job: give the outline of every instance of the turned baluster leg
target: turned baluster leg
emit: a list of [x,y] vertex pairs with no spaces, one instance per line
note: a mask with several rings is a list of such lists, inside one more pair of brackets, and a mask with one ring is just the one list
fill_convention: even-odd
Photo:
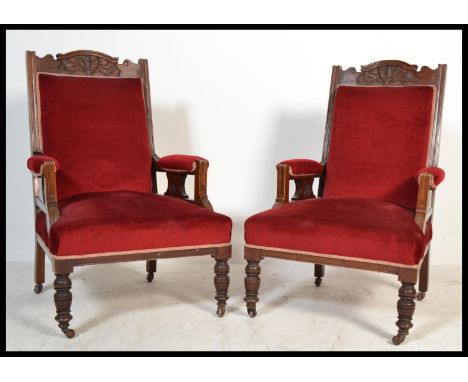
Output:
[[315,278],[315,283],[316,287],[320,287],[321,283],[322,283],[322,279],[324,276],[324,265],[319,264],[315,264],[314,272]]
[[154,278],[154,273],[156,272],[157,268],[157,260],[149,260],[146,262],[147,280],[148,282],[152,282]]
[[45,279],[45,254],[42,248],[36,240],[35,263],[35,285],[34,292],[37,294],[41,293]]
[[228,274],[229,272],[229,266],[226,259],[216,259],[216,263],[214,269],[215,274],[214,281],[216,292],[215,298],[217,301],[217,316],[222,317],[225,313],[226,302],[229,297],[228,294],[229,281],[230,281]]
[[72,338],[75,334],[74,330],[69,328],[69,323],[72,318],[70,311],[72,300],[72,294],[70,291],[72,284],[68,272],[64,274],[56,274],[56,278],[54,282],[54,287],[55,291],[54,298],[56,309],[57,314],[55,318],[58,324],[62,331],[68,338]]
[[409,333],[409,329],[413,326],[412,322],[412,318],[415,310],[415,305],[416,290],[414,287],[415,283],[410,283],[402,282],[402,285],[399,290],[399,299],[397,304],[398,316],[398,321],[395,323],[398,327],[398,334],[394,336],[392,340],[395,345],[401,344]]
[[245,283],[246,295],[244,299],[246,303],[248,313],[250,317],[255,317],[257,313],[256,310],[256,303],[259,301],[258,296],[258,292],[260,285],[260,277],[259,277],[261,270],[260,266],[259,261],[248,260],[245,270],[246,272]]
[[419,273],[419,285],[418,287],[419,291],[417,294],[416,299],[419,301],[423,300],[428,289],[429,275],[429,258],[430,250],[429,250],[421,266]]

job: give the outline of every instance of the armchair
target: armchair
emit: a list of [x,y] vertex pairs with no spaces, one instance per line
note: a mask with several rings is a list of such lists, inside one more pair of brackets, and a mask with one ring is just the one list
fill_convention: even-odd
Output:
[[[55,276],[55,300],[58,326],[69,339],[76,333],[70,328],[72,295],[70,275],[76,266],[142,260],[146,261],[147,281],[153,281],[158,259],[191,256],[210,255],[215,259],[214,276],[218,317],[224,316],[229,282],[229,267],[227,262],[231,255],[230,243],[232,222],[229,217],[214,212],[207,195],[207,179],[208,161],[200,157],[179,155],[160,158],[154,152],[153,132],[147,59],[140,59],[136,64],[127,59],[120,65],[118,59],[96,51],[75,51],[55,56],[36,57],[35,52],[26,52],[31,139],[31,156],[26,163],[33,176],[36,232],[35,279],[35,293],[40,294],[44,281],[45,254],[49,257]],[[156,171],[166,171],[169,181],[165,195],[158,195]],[[195,175],[194,200],[189,200],[184,187],[186,175]]]
[[[277,165],[277,196],[274,208],[251,216],[245,223],[246,295],[245,299],[249,316],[255,317],[260,283],[260,260],[269,257],[314,263],[316,287],[321,286],[325,265],[339,266],[395,274],[401,283],[399,291],[397,333],[392,340],[397,345],[403,342],[411,328],[416,299],[422,301],[428,289],[429,253],[432,230],[431,221],[436,187],[444,178],[444,171],[437,167],[446,65],[439,65],[435,71],[425,66],[418,71],[417,66],[394,60],[385,60],[362,66],[360,72],[353,68],[344,70],[339,66],[333,66],[322,159],[320,163],[303,159],[284,161]],[[289,196],[289,179],[296,181],[296,192],[290,203]],[[312,193],[313,178],[319,178],[318,195]],[[414,288],[419,278],[419,294]]]

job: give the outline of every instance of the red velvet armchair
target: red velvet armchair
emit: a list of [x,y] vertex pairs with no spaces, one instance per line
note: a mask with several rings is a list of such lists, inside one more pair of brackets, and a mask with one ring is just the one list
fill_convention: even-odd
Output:
[[[446,65],[439,65],[435,71],[425,66],[418,71],[417,66],[389,59],[361,67],[361,73],[352,68],[343,71],[340,66],[333,66],[322,160],[294,159],[277,164],[277,197],[273,209],[251,216],[245,223],[245,257],[247,261],[245,282],[247,311],[251,317],[255,317],[260,283],[260,259],[270,257],[315,263],[315,285],[321,286],[325,264],[395,274],[401,282],[397,306],[398,316],[398,333],[393,338],[393,344],[401,344],[410,331],[416,300],[422,300],[428,288],[429,250],[432,233],[431,221],[436,187],[444,179],[444,172],[437,167]],[[289,180],[296,182],[296,191],[293,204],[289,202]],[[318,197],[311,191],[314,178],[319,178]],[[419,278],[419,294],[414,288]]]
[[[157,259],[189,256],[210,255],[215,259],[215,284],[218,316],[224,316],[229,281],[227,260],[231,255],[231,219],[213,211],[207,196],[207,179],[208,161],[200,156],[174,155],[161,158],[156,156],[154,150],[149,81],[147,60],[141,59],[136,64],[126,59],[121,65],[117,59],[95,51],[75,51],[66,54],[50,55],[40,58],[33,52],[26,52],[27,66],[31,140],[31,156],[26,163],[33,176],[36,231],[35,292],[40,294],[44,280],[45,253],[49,257],[56,277],[54,284],[58,326],[69,339],[75,334],[69,326],[72,297],[70,275],[76,267],[90,264],[145,260],[148,282],[152,281],[156,271]],[[156,171],[167,172],[168,188],[164,195],[157,195]],[[189,174],[195,177],[194,200],[189,200],[183,183]]]

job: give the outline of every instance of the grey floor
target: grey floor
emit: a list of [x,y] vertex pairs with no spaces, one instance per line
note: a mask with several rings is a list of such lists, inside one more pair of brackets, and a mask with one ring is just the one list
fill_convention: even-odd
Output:
[[194,259],[160,260],[153,283],[146,283],[145,263],[141,262],[109,265],[99,265],[77,268],[72,276],[73,287],[72,326],[76,331],[75,338],[68,340],[58,329],[54,320],[55,312],[50,264],[46,265],[46,283],[41,295],[34,295],[32,279],[33,269],[31,263],[7,263],[6,298],[6,350],[391,350],[461,350],[462,319],[461,270],[455,266],[432,266],[430,277],[430,289],[425,300],[417,303],[411,334],[399,348],[391,344],[391,338],[395,333],[397,290],[400,285],[395,276],[340,268],[327,267],[323,285],[319,289],[314,286],[313,265],[273,259],[263,260],[257,318],[248,318],[243,300],[244,263],[231,263],[231,282],[227,312],[223,318],[216,318],[213,279],[213,260],[208,257]]

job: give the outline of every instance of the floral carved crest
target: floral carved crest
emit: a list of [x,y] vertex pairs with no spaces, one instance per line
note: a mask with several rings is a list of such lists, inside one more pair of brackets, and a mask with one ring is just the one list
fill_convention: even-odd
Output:
[[396,85],[401,85],[410,84],[417,81],[418,77],[416,76],[417,66],[398,61],[389,61],[388,63],[384,62],[379,62],[361,67],[361,74],[357,77],[356,82],[360,84]]
[[57,58],[60,62],[58,69],[62,72],[66,73],[87,75],[120,76],[120,70],[117,65],[117,59],[100,53],[95,55],[91,54],[79,54],[79,52],[72,52],[65,55],[57,55]]

